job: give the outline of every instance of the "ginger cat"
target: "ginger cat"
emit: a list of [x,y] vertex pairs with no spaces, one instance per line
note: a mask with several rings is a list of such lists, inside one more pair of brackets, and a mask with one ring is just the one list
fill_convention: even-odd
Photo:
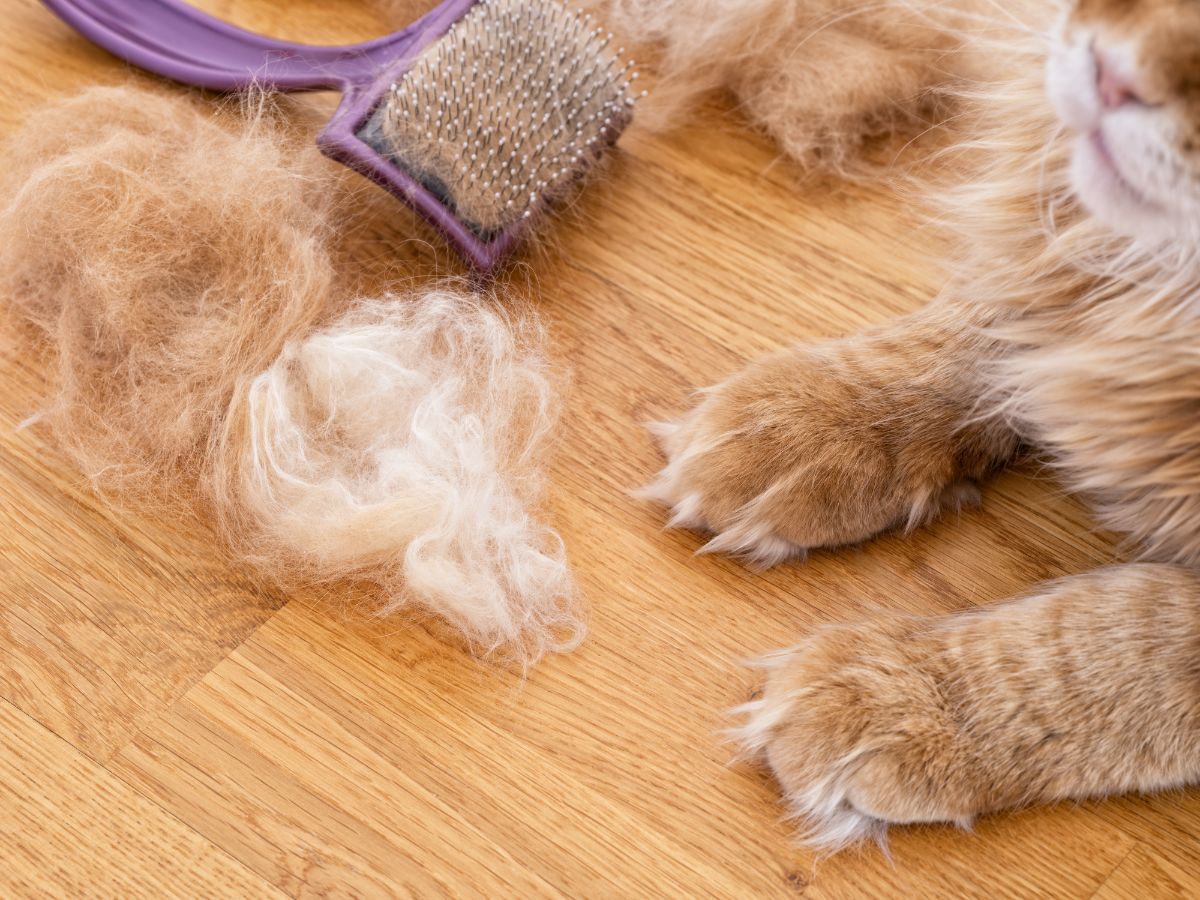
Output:
[[[846,338],[788,349],[755,362],[705,393],[700,405],[660,434],[669,463],[650,491],[674,512],[673,524],[711,531],[711,548],[772,564],[817,548],[853,544],[891,528],[917,526],[976,493],[976,484],[1028,444],[1053,461],[1065,482],[1090,499],[1100,520],[1140,547],[1139,560],[1038,586],[1022,599],[942,618],[891,617],[865,624],[826,627],[772,657],[763,697],[747,705],[741,739],[765,758],[815,845],[831,849],[884,833],[889,824],[969,821],[982,813],[1024,804],[1173,787],[1200,780],[1200,3],[1195,0],[1077,0],[1044,32],[1013,27],[971,37],[971,16],[944,59],[957,63],[973,54],[997,59],[1003,73],[960,93],[977,175],[947,198],[960,239],[952,284],[921,313]],[[864,134],[890,118],[869,114],[874,101],[838,74],[827,89],[856,97]],[[877,91],[898,48],[875,37],[858,43],[880,53],[869,91]],[[948,62],[930,70],[919,93],[948,92]],[[831,0],[753,2],[792,16],[809,2],[828,12]],[[855,26],[853,10],[835,20],[841,42]],[[895,83],[914,85],[911,54],[902,54],[905,76]],[[819,28],[804,40],[819,58]],[[912,7],[912,0],[893,0],[889,15]],[[737,7],[724,0],[700,0],[701,5]],[[990,8],[1000,20],[1014,7]]]

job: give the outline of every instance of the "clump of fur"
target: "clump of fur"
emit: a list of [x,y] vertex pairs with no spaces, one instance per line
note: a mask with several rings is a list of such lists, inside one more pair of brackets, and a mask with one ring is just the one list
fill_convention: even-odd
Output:
[[333,176],[315,151],[275,129],[261,110],[242,120],[172,94],[122,87],[94,89],[32,115],[8,148],[0,205],[0,293],[36,337],[52,368],[49,402],[40,418],[98,490],[114,500],[158,511],[216,518],[231,545],[280,582],[328,583],[350,578],[380,585],[382,615],[415,605],[454,624],[473,647],[530,662],[546,650],[567,648],[582,631],[561,540],[526,511],[540,496],[539,452],[556,418],[553,384],[535,323],[511,321],[486,300],[451,286],[353,305],[334,254]]
[[0,291],[24,318],[41,330],[53,358],[55,392],[42,416],[98,490],[146,502],[192,501],[189,481],[240,376],[267,368],[287,341],[301,336],[324,312],[335,273],[327,246],[329,217],[320,193],[311,189],[319,174],[316,152],[289,147],[262,119],[232,129],[201,107],[160,92],[114,86],[93,89],[32,114],[6,151],[0,227]]
[[208,480],[231,541],[283,581],[353,575],[381,585],[386,615],[415,598],[456,626],[473,645],[488,651],[521,645],[529,656],[569,646],[581,636],[571,577],[561,539],[527,511],[542,493],[539,455],[557,416],[556,397],[540,347],[541,331],[528,320],[521,331],[479,298],[448,290],[362,303],[330,326],[288,346],[270,367],[237,391]]
[[651,101],[642,111],[643,122],[656,116],[663,125],[676,121],[703,95],[722,88],[731,92],[745,116],[777,141],[786,153],[803,163],[843,169],[863,143],[877,136],[937,119],[949,95],[965,75],[969,61],[958,53],[963,41],[956,26],[966,13],[929,0],[885,4],[846,0],[609,0],[601,5],[629,39],[645,40],[655,46],[657,76]]

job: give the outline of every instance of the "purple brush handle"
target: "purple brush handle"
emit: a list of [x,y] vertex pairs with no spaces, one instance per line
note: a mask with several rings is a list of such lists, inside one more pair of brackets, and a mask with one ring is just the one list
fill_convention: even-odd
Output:
[[477,0],[448,0],[405,30],[367,43],[339,46],[317,46],[281,41],[238,28],[177,0],[43,0],[45,5],[95,43],[142,68],[191,85],[221,91],[238,91],[257,85],[271,90],[292,91],[336,89],[345,91],[374,82],[380,71],[439,37],[472,6]]
[[490,274],[513,249],[520,237],[520,226],[509,228],[485,243],[418,182],[356,136],[386,92],[426,47],[440,38],[480,0],[447,0],[408,28],[383,38],[355,45],[317,46],[281,41],[250,32],[214,18],[178,0],[42,0],[45,5],[87,38],[118,56],[145,69],[183,83],[218,91],[239,91],[255,86],[280,91],[339,90],[345,94],[341,105],[317,141],[324,154],[360,172],[406,202],[443,233],[480,273]]

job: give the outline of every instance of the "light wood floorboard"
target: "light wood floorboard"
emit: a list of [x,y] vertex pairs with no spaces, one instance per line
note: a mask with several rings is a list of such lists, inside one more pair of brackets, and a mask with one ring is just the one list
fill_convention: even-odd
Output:
[[[548,659],[526,678],[485,668],[420,624],[352,622],[315,598],[264,592],[222,554],[207,528],[116,512],[96,499],[36,427],[17,428],[37,407],[46,371],[8,327],[0,328],[0,865],[2,896],[689,897],[1200,897],[1200,794],[1194,791],[1034,810],[984,819],[971,834],[949,828],[897,829],[892,838],[893,863],[874,850],[818,861],[792,844],[771,782],[758,770],[729,763],[723,711],[747,698],[756,678],[741,662],[795,640],[819,623],[864,617],[881,608],[938,613],[998,600],[1044,578],[1089,569],[1115,552],[1079,504],[1030,470],[1008,473],[987,487],[984,505],[918,532],[758,573],[723,557],[694,557],[700,536],[662,530],[662,514],[629,496],[661,463],[642,423],[683,410],[693,389],[721,378],[748,357],[796,339],[834,335],[916,308],[937,290],[939,241],[887,190],[807,181],[731,115],[663,137],[632,131],[606,174],[557,226],[557,243],[529,254],[510,280],[535,300],[552,329],[556,357],[575,372],[549,501],[590,603],[591,638],[576,654]],[[0,98],[0,131],[9,132],[40,99],[137,76],[62,25],[33,0],[1,0],[0,50],[8,89]],[[310,42],[350,41],[381,34],[384,24],[368,3],[351,0],[208,0],[201,5],[247,26]],[[456,270],[408,214],[360,185],[356,252],[368,283]],[[330,107],[329,97],[299,102],[297,117]]]

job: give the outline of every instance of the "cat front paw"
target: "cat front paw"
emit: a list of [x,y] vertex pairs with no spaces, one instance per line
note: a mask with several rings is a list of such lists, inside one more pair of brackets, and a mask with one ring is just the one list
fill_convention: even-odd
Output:
[[923,453],[894,425],[902,419],[874,393],[850,381],[819,348],[798,348],[759,360],[726,381],[701,392],[699,404],[677,421],[652,425],[668,463],[641,495],[671,509],[670,526],[707,531],[714,535],[701,552],[728,552],[767,566],[804,554],[809,549],[855,544],[891,527],[921,525],[947,506],[969,505],[979,498],[974,483],[952,478],[953,461],[938,459],[939,448]]
[[945,694],[946,665],[921,629],[922,621],[909,619],[826,627],[800,645],[768,656],[761,664],[769,671],[760,697],[732,711],[745,719],[732,733],[745,758],[764,761],[780,784],[790,814],[802,823],[802,840],[829,853],[869,839],[884,845],[888,825],[943,822],[966,826],[985,809],[986,793],[971,761],[971,741],[955,719],[953,703]]
[[765,567],[804,555],[809,547],[783,536],[761,498],[770,491],[769,474],[758,468],[755,442],[724,421],[718,408],[720,402],[710,391],[694,410],[677,421],[652,423],[649,427],[657,438],[668,462],[653,483],[640,491],[640,496],[671,509],[668,526],[712,533],[713,537],[699,549],[700,553],[728,552]]

